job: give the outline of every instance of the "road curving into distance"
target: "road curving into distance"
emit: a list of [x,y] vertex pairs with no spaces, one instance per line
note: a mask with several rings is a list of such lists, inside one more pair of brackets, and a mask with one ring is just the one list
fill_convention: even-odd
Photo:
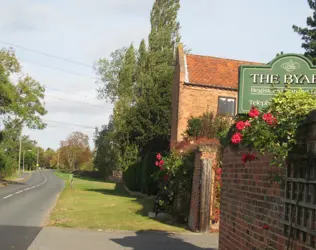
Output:
[[0,187],[0,249],[27,250],[35,238],[42,229],[44,219],[47,216],[55,201],[58,193],[64,188],[64,181],[55,176],[54,172],[45,170],[33,172],[29,179],[25,182],[12,184],[5,187]]

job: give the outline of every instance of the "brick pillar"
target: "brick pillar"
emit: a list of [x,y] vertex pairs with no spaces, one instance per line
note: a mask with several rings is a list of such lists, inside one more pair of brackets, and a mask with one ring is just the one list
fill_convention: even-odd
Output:
[[211,202],[212,198],[213,182],[212,166],[217,163],[217,158],[219,146],[218,144],[213,144],[209,145],[201,146],[197,149],[195,157],[193,179],[192,183],[191,200],[189,218],[189,222],[188,222],[190,230],[195,232],[198,231],[204,232],[209,231],[210,223],[210,212],[212,204]]

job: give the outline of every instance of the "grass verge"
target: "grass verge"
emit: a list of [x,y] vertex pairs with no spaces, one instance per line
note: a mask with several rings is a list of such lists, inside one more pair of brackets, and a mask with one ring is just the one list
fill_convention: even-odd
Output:
[[49,223],[50,226],[77,228],[125,230],[156,230],[172,232],[183,232],[187,230],[183,227],[165,222],[160,222],[148,217],[148,212],[152,211],[153,200],[149,198],[140,198],[132,197],[127,193],[122,184],[109,183],[81,177],[75,178],[74,185],[74,191],[69,188],[68,174],[57,172],[55,174],[66,181],[66,186],[59,198],[55,207],[52,212]]

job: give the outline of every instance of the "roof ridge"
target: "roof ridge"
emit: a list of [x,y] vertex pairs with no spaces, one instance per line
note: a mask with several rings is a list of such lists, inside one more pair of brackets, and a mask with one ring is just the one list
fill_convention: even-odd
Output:
[[254,62],[255,61],[240,60],[228,58],[220,57],[212,56],[200,55],[196,54],[192,54],[188,53],[189,54],[185,54],[185,55],[202,57],[209,58],[219,59],[232,61],[239,62],[246,62],[259,64],[263,64],[264,63]]

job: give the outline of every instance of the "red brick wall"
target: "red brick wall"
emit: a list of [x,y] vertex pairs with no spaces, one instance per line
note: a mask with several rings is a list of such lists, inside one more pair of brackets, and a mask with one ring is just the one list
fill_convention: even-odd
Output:
[[[284,192],[282,184],[274,183],[271,184],[270,168],[270,156],[258,156],[258,159],[245,165],[241,163],[241,158],[243,151],[227,147],[224,152],[223,163],[221,198],[221,206],[219,244],[219,250],[232,250],[277,249],[279,250],[286,249],[286,239],[283,235],[283,226],[280,220],[283,219],[283,206],[282,199]],[[296,242],[294,248],[298,250],[310,250],[313,248],[304,247],[300,243]],[[263,229],[265,224],[269,226],[268,230]],[[269,243],[272,248],[266,248]],[[273,171],[283,171],[278,169]]]

